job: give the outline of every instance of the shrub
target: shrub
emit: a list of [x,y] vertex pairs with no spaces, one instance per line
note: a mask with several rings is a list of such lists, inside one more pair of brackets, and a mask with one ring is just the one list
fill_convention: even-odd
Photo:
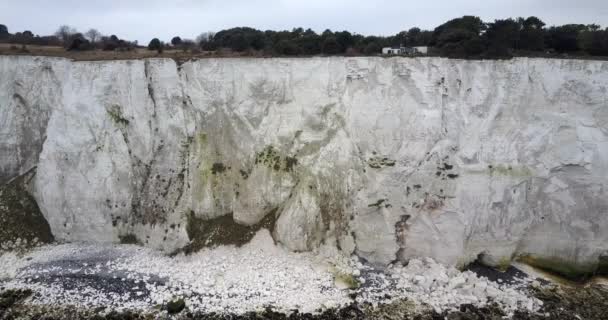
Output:
[[378,54],[380,53],[382,49],[380,45],[376,42],[370,42],[364,49],[364,53],[367,55]]
[[69,51],[78,51],[94,49],[90,42],[86,39],[79,37],[73,39],[67,49]]

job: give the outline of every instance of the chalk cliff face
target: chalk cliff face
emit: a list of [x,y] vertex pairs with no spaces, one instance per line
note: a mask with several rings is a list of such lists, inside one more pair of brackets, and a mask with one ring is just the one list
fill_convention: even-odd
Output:
[[172,59],[99,62],[72,62],[61,58],[0,57],[0,184],[37,167],[31,190],[56,239],[66,241],[118,242],[125,239],[170,252],[185,246],[198,232],[191,226],[232,217],[216,231],[240,225],[253,227],[269,220],[276,241],[295,251],[313,250],[325,242],[379,264],[429,255],[442,263],[462,265],[481,256],[487,263],[500,265],[516,257],[592,270],[608,248],[608,63],[595,61],[524,59],[505,61],[469,61],[428,58],[205,59],[177,65]]

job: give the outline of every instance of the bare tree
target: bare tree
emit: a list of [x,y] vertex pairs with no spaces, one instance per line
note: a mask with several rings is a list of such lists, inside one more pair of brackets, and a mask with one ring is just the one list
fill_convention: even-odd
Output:
[[196,48],[196,45],[194,41],[190,39],[182,39],[182,41],[180,45],[183,51],[185,52],[192,49]]
[[202,43],[208,42],[214,38],[215,32],[210,31],[208,32],[204,32],[199,35],[196,39],[196,43],[199,45]]
[[69,44],[70,39],[71,41],[71,36],[76,33],[77,33],[76,29],[70,26],[66,25],[61,25],[58,29],[55,34],[64,44],[65,45]]
[[97,30],[93,28],[90,28],[85,34],[85,35],[94,45],[101,37],[101,33]]

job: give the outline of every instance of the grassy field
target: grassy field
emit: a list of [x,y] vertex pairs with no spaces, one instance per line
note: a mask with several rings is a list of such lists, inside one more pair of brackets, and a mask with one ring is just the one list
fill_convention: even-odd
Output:
[[0,55],[24,55],[45,56],[60,57],[67,58],[78,61],[105,60],[120,60],[131,59],[154,58],[171,58],[179,61],[200,58],[215,56],[214,52],[198,52],[196,53],[187,51],[170,49],[166,50],[159,54],[157,51],[151,51],[144,48],[139,48],[129,51],[107,51],[99,50],[77,51],[66,51],[63,47],[55,46],[44,46],[28,45],[24,49],[19,45],[0,43]]

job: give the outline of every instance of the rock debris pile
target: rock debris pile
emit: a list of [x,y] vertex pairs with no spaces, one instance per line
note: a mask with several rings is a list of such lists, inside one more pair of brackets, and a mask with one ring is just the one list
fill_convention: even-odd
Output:
[[28,302],[37,305],[75,305],[84,308],[101,308],[107,312],[127,309],[153,312],[177,301],[185,301],[185,309],[193,312],[242,313],[270,308],[286,312],[297,309],[302,312],[313,312],[333,308],[338,308],[354,303],[375,305],[401,300],[410,300],[417,308],[437,311],[456,310],[463,304],[481,306],[497,302],[507,313],[516,310],[536,311],[542,303],[526,294],[528,279],[522,279],[513,284],[492,282],[469,271],[464,272],[437,263],[431,259],[411,260],[407,266],[393,265],[384,270],[376,269],[353,258],[338,257],[328,260],[312,253],[294,253],[274,244],[269,232],[264,229],[257,233],[251,242],[241,247],[223,246],[204,250],[192,255],[167,256],[157,251],[132,245],[98,246],[71,244],[44,246],[20,257],[8,252],[0,256],[0,263],[3,267],[0,286],[6,289],[31,289],[34,293]]

